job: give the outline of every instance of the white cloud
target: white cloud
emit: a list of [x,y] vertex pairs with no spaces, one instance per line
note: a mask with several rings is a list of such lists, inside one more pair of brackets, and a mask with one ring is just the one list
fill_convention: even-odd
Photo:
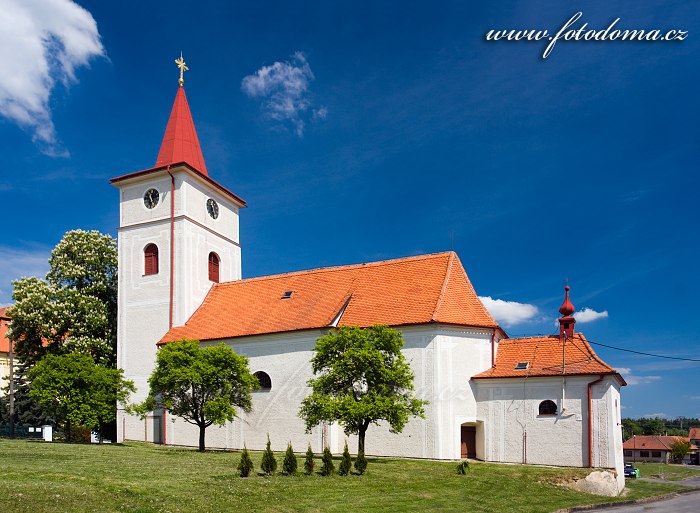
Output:
[[504,326],[510,326],[531,320],[538,314],[538,309],[535,305],[521,303],[513,301],[507,301],[499,299],[494,299],[489,296],[479,298],[486,308],[497,321]]
[[646,418],[650,419],[659,418],[668,418],[668,415],[662,412],[658,412],[660,413],[651,413],[642,415],[641,418]]
[[53,156],[66,156],[67,152],[60,146],[51,117],[49,99],[56,82],[60,81],[66,87],[76,81],[75,72],[76,68],[87,65],[91,57],[105,55],[95,20],[89,12],[70,0],[4,0],[0,12],[0,61],[4,65],[0,75],[0,115],[10,120],[31,133],[34,141],[45,154]]
[[302,52],[296,52],[289,61],[282,62],[278,61],[269,66],[264,66],[254,73],[243,78],[241,84],[242,91],[251,98],[260,98],[265,100],[262,107],[267,116],[276,121],[291,123],[297,136],[302,137],[305,129],[305,118],[308,118],[310,110],[312,119],[325,119],[328,113],[327,107],[322,107],[313,110],[309,86],[315,77],[305,56]]
[[627,383],[630,386],[650,383],[659,381],[663,378],[657,375],[653,375],[639,376],[634,374],[630,368],[618,367],[616,370],[620,373]]
[[594,321],[599,319],[608,317],[608,311],[598,312],[592,309],[588,308],[584,308],[580,311],[574,313],[574,317],[578,323],[586,323]]
[[0,246],[0,306],[5,306],[11,303],[12,290],[11,281],[20,278],[33,276],[44,277],[49,269],[48,260],[52,249],[40,247],[29,249],[17,249],[4,246]]

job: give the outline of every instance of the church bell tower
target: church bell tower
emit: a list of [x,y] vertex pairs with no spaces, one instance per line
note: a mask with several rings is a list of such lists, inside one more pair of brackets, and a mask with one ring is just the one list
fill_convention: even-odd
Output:
[[[154,367],[158,342],[170,327],[183,325],[199,306],[214,283],[241,279],[241,252],[239,234],[239,210],[246,207],[245,201],[209,176],[185,93],[183,73],[188,69],[181,55],[175,62],[180,70],[179,84],[158,156],[154,167],[114,178],[109,181],[119,189],[120,213],[118,237],[118,262],[119,268],[117,346],[118,366],[124,369],[126,378],[134,381],[137,391],[129,400],[133,403],[140,402],[148,395],[148,379]],[[117,422],[118,442],[125,439],[167,443],[167,432],[164,412],[155,412],[144,421],[119,411]]]

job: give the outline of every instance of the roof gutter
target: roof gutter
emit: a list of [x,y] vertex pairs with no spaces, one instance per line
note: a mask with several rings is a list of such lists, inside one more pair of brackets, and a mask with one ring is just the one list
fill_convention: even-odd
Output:
[[588,409],[588,464],[589,468],[593,468],[593,436],[592,432],[593,428],[592,401],[592,386],[599,383],[604,379],[605,375],[600,375],[598,379],[594,381],[588,383],[587,389]]

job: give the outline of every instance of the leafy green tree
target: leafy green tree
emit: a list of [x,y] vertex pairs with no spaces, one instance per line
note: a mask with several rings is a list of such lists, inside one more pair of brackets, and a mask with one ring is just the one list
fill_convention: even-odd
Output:
[[322,459],[322,464],[320,472],[322,476],[328,476],[332,475],[335,471],[335,467],[333,462],[332,455],[329,448],[325,447],[323,452]]
[[274,453],[271,449],[271,444],[268,433],[268,438],[266,448],[263,452],[261,464],[261,468],[264,474],[269,475],[273,475],[277,468],[277,461],[275,457]]
[[388,422],[392,432],[401,432],[411,416],[424,417],[424,405],[428,403],[414,397],[413,373],[401,350],[404,344],[400,332],[383,325],[375,325],[366,329],[357,327],[343,326],[317,339],[311,363],[315,377],[307,381],[313,392],[302,401],[299,415],[305,420],[307,432],[320,423],[338,421],[344,428],[346,434],[358,434],[358,452],[364,452],[366,432],[369,426],[383,420]]
[[305,454],[305,458],[304,467],[306,475],[312,475],[315,467],[314,454],[312,450],[310,443],[307,450]]
[[645,435],[663,435],[666,430],[666,425],[664,420],[657,417],[652,419],[647,419],[643,427]]
[[50,410],[57,418],[66,420],[66,433],[70,436],[70,425],[78,425],[102,432],[102,426],[115,420],[117,403],[126,403],[129,394],[135,391],[134,383],[124,379],[122,370],[112,369],[96,364],[90,356],[73,353],[62,355],[48,355],[36,364],[29,372],[30,386],[30,395]]
[[184,340],[164,345],[157,353],[155,369],[149,379],[150,390],[147,399],[141,404],[131,407],[129,411],[145,417],[149,411],[164,407],[170,412],[186,421],[199,427],[199,451],[205,451],[205,429],[213,424],[224,425],[226,421],[232,421],[237,416],[236,407],[248,413],[252,410],[251,390],[258,385],[258,380],[249,371],[247,358],[237,354],[223,344],[202,348],[197,340]]
[[352,460],[348,448],[347,440],[344,446],[344,450],[342,455],[338,473],[342,476],[346,476],[349,474],[352,464]]
[[691,445],[690,441],[686,440],[678,439],[671,444],[671,453],[673,458],[676,463],[681,463],[690,451]]
[[354,467],[357,472],[361,475],[365,472],[368,465],[368,462],[365,456],[364,452],[359,452],[355,460]]
[[244,448],[242,452],[240,461],[237,469],[239,472],[241,477],[248,477],[252,471],[254,467],[252,460],[247,449],[244,444]]
[[54,249],[49,260],[50,269],[45,280],[34,278],[24,278],[13,282],[13,296],[12,321],[8,336],[15,344],[15,355],[20,364],[20,375],[24,375],[28,369],[47,354],[64,354],[74,352],[90,355],[96,362],[113,368],[116,363],[117,275],[117,253],[116,240],[110,236],[94,231],[73,230],[67,233]]
[[293,450],[291,442],[289,442],[285,455],[283,462],[283,469],[284,473],[290,476],[293,476],[297,474],[297,460]]

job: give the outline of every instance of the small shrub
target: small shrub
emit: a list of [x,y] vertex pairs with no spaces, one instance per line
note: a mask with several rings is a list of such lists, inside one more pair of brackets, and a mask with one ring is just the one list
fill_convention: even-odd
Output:
[[457,473],[461,475],[465,475],[470,468],[467,460],[463,460],[458,464],[457,469]]
[[355,460],[354,467],[357,472],[361,475],[365,472],[368,464],[367,460],[363,451],[359,452]]
[[332,455],[328,447],[326,447],[323,452],[322,460],[321,475],[326,476],[331,476],[335,471],[335,469],[332,458]]
[[342,476],[347,476],[350,471],[352,463],[351,457],[348,449],[347,440],[345,443],[344,449],[339,467],[338,473]]
[[237,469],[240,473],[240,477],[248,477],[253,470],[254,466],[246,447],[244,444],[244,448],[241,454],[241,458],[239,463]]
[[297,474],[297,460],[293,450],[291,442],[288,445],[283,462],[283,469],[284,473],[288,475],[293,476]]
[[274,453],[271,449],[271,444],[268,433],[268,440],[264,451],[262,456],[261,467],[264,474],[269,475],[273,475],[277,467],[277,462]]
[[305,457],[304,467],[306,475],[312,475],[315,467],[314,454],[312,450],[311,445],[309,444]]

